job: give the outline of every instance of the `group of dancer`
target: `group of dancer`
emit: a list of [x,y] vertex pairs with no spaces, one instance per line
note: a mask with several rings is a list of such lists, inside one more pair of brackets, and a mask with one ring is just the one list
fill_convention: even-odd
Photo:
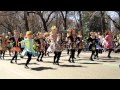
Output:
[[[20,53],[20,57],[23,58],[26,56],[28,57],[27,62],[26,60],[25,68],[29,68],[28,65],[33,57],[37,57],[36,61],[41,62],[39,61],[43,62],[43,58],[44,56],[48,56],[49,58],[49,53],[54,53],[53,64],[59,65],[59,61],[62,53],[62,51],[66,49],[68,51],[66,52],[69,56],[68,61],[71,63],[75,63],[76,55],[75,57],[76,50],[78,59],[80,56],[80,54],[84,47],[84,42],[83,37],[81,32],[71,28],[67,30],[67,34],[66,39],[63,39],[63,37],[61,33],[59,31],[56,26],[52,26],[49,33],[47,32],[44,33],[40,32],[36,33],[38,34],[34,34],[30,31],[27,31],[25,35],[21,33],[21,34],[16,30],[14,30],[14,36],[9,35],[11,34],[5,35],[5,33],[4,32],[1,36],[0,34],[0,58],[4,57],[3,58],[4,60],[5,53],[8,49],[10,56],[12,52],[14,55],[11,60],[10,63],[13,63],[14,59],[16,64],[17,62],[17,58]],[[109,32],[111,31],[106,31],[105,36],[104,38],[99,32],[90,32],[90,35],[86,40],[88,43],[89,50],[92,52],[90,58],[90,60],[94,61],[94,59],[98,59],[98,54],[102,52],[104,48],[109,51],[108,56],[108,58],[112,58],[111,57],[110,55],[112,51],[114,46],[113,43],[113,38],[111,33]]]

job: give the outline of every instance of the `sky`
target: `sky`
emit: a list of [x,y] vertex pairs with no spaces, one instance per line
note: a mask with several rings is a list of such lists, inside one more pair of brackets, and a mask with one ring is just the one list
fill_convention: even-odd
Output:
[[114,19],[115,18],[119,17],[117,13],[113,11],[108,11],[108,15],[112,16],[110,17]]

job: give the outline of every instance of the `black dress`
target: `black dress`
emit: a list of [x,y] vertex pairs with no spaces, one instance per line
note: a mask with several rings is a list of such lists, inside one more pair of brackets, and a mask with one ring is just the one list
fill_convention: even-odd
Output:
[[87,40],[89,44],[90,42],[89,47],[90,52],[91,51],[95,51],[96,50],[96,46],[97,40],[96,38],[89,37]]

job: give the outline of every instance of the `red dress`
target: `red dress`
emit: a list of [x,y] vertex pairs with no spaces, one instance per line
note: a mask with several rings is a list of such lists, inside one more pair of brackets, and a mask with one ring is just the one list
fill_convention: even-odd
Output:
[[11,48],[11,51],[20,52],[21,50],[18,46],[18,39],[15,39],[16,45],[15,47]]

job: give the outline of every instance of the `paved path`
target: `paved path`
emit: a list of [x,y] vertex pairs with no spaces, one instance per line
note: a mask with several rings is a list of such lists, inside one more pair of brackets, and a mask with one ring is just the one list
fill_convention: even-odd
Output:
[[112,54],[113,58],[110,59],[106,58],[107,54],[105,51],[104,53],[99,55],[100,56],[99,60],[91,61],[89,59],[90,53],[88,52],[82,52],[80,56],[82,57],[76,59],[75,62],[76,63],[69,63],[68,60],[69,56],[65,53],[67,52],[63,52],[62,55],[60,63],[60,66],[54,65],[53,64],[53,55],[52,53],[50,57],[44,57],[43,60],[45,62],[38,62],[36,61],[36,57],[33,57],[33,58],[29,65],[30,69],[26,69],[25,70],[24,65],[26,61],[27,57],[26,57],[23,59],[18,58],[18,64],[11,64],[10,61],[11,57],[8,55],[6,55],[5,60],[0,60],[0,79],[120,79],[120,70],[119,66],[120,62],[120,54]]

